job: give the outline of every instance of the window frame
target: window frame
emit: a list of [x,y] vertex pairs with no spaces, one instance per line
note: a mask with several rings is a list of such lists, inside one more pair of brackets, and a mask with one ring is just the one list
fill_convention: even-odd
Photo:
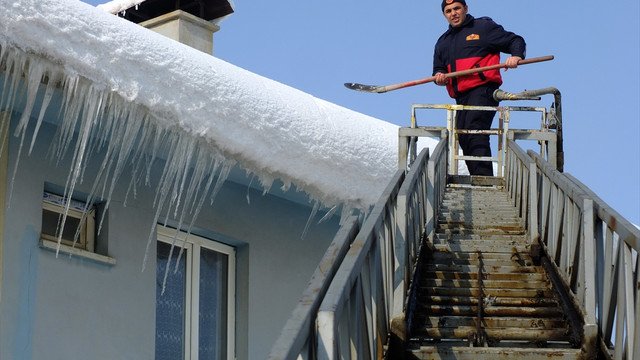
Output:
[[185,316],[184,323],[185,343],[184,360],[197,360],[199,348],[199,290],[200,268],[200,247],[226,255],[228,260],[227,279],[227,320],[226,343],[227,349],[226,360],[235,360],[235,345],[236,273],[236,251],[234,247],[193,234],[187,236],[186,232],[163,226],[158,224],[156,228],[157,240],[170,245],[175,241],[175,251],[179,251],[181,246],[185,247],[187,256],[183,255],[186,261],[185,277],[191,281],[186,281],[185,292]]
[[[86,203],[73,199],[68,199],[58,195],[46,191],[43,192],[42,207],[43,217],[46,210],[60,216],[64,215],[68,203],[69,205],[67,212],[67,219],[71,218],[79,220],[80,231],[77,240],[74,244],[74,239],[61,238],[60,243],[71,247],[92,253],[95,253],[96,230],[95,229],[95,215],[96,213],[95,206],[88,208]],[[41,228],[41,239],[57,243],[61,234],[48,234],[43,232]],[[74,233],[78,230],[74,228]],[[65,227],[69,224],[66,222]]]

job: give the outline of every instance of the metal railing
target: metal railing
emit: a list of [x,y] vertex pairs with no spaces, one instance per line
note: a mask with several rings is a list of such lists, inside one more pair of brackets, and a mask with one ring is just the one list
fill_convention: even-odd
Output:
[[[540,147],[539,153],[554,167],[560,163],[561,156],[560,149],[562,148],[557,129],[561,127],[554,111],[552,112],[543,107],[503,106],[498,107],[480,106],[455,105],[413,104],[412,109],[412,121],[411,127],[404,127],[399,130],[400,139],[399,144],[399,168],[404,168],[415,159],[417,150],[417,137],[442,137],[442,133],[453,134],[448,136],[449,146],[449,173],[453,175],[457,174],[459,160],[490,161],[497,163],[497,177],[503,177],[503,168],[507,143],[507,139],[539,141]],[[497,136],[497,154],[493,157],[483,157],[464,155],[459,154],[458,138],[459,134],[473,134]],[[489,111],[498,113],[498,127],[487,130],[473,130],[457,129],[455,120],[457,111]],[[416,112],[423,109],[447,110],[446,127],[424,126],[418,126]],[[540,113],[539,129],[511,129],[510,120],[512,112],[519,112]]]
[[570,174],[561,173],[544,162],[540,157],[530,152],[538,168],[539,217],[537,225],[541,240],[554,267],[561,275],[567,288],[572,293],[584,319],[582,343],[585,351],[592,352],[600,349],[602,353],[615,359],[640,359],[640,282],[638,276],[638,252],[640,248],[640,230],[626,220]]
[[[400,128],[399,168],[354,239],[354,228],[340,231],[340,246],[331,244],[345,252],[344,244],[351,243],[345,255],[334,256],[335,248],[330,248],[270,355],[269,359],[382,359],[393,337],[405,340],[416,299],[412,297],[412,281],[423,237],[433,238],[438,210],[450,172],[452,146],[448,128],[418,127],[414,125],[410,128]],[[640,304],[637,254],[640,247],[640,231],[614,211],[576,179],[557,170],[553,162],[557,142],[543,112],[543,126],[541,130],[514,130],[504,126],[504,178],[512,203],[526,223],[529,243],[547,254],[550,270],[559,275],[560,285],[568,295],[567,300],[579,311],[580,331],[578,336],[585,354],[593,354],[598,349],[615,359],[640,359]],[[417,156],[415,139],[419,136],[439,136],[441,140],[430,157],[426,148]],[[515,143],[515,139],[535,140],[543,143],[539,155],[530,149],[527,153]],[[510,111],[533,109],[520,107],[498,108],[508,123]],[[452,111],[456,105],[431,106]],[[409,170],[405,176],[405,166],[409,163]]]
[[398,191],[405,177],[404,170],[398,170],[362,227],[339,269],[321,305],[317,317],[318,335],[318,359],[350,359],[355,358],[372,359],[382,357],[383,347],[387,341],[387,335],[389,331],[393,306],[393,245],[396,234],[396,224],[397,220],[396,203]]
[[[293,359],[382,358],[387,343],[392,319],[401,320],[398,331],[405,329],[404,318],[413,271],[421,244],[421,234],[433,232],[438,204],[443,195],[446,182],[448,146],[446,140],[440,142],[434,151],[434,155],[430,160],[428,149],[422,151],[406,175],[404,170],[398,170],[350,246],[349,250],[345,256],[330,255],[350,240],[340,240],[352,232],[341,230],[318,269],[271,352],[269,359]],[[328,275],[329,259],[339,266],[335,276]]]
[[531,150],[526,153],[513,142],[508,147],[505,178],[510,198],[527,225],[531,245],[540,245],[546,256],[548,270],[558,275],[560,288],[569,296],[562,298],[580,312],[578,342],[582,344],[583,353],[588,357],[598,352],[612,359],[640,359],[640,293],[638,253],[640,249],[640,230],[613,210],[582,183],[569,174],[560,172]]
[[272,360],[279,359],[315,359],[317,350],[316,314],[332,280],[347,252],[360,229],[358,217],[352,215],[346,219],[321,260],[291,316],[273,347],[268,358]]

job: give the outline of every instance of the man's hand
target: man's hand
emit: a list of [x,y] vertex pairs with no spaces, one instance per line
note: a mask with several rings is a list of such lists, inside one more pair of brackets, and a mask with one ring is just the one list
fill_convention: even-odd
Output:
[[522,59],[521,57],[517,56],[512,56],[508,58],[507,58],[505,62],[506,67],[505,70],[506,71],[510,68],[517,68],[518,66],[519,61],[523,60]]
[[446,85],[448,80],[445,75],[444,73],[439,72],[435,74],[435,82],[437,85],[444,86]]

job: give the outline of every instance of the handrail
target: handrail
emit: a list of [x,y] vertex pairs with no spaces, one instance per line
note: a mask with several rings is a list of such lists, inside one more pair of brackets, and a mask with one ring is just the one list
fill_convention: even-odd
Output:
[[[596,279],[598,328],[601,342],[600,346],[616,359],[626,358],[630,359],[640,358],[640,287],[638,255],[640,251],[640,229],[632,224],[613,209],[581,182],[570,174],[565,174],[571,181],[593,200],[594,231],[596,254]],[[613,344],[623,344],[612,348]],[[612,331],[616,325],[615,335]]]
[[[538,166],[539,192],[538,226],[541,241],[555,270],[561,275],[566,287],[572,294],[575,304],[583,313],[584,320],[582,337],[583,351],[588,354],[593,354],[600,347],[603,353],[616,359],[640,358],[640,309],[638,269],[638,254],[640,238],[640,231],[607,205],[590,190],[576,179],[553,168],[536,154],[528,151]],[[612,332],[615,325],[615,340]]]
[[[550,163],[555,166],[560,163],[559,152],[561,145],[559,144],[558,121],[543,107],[503,106],[496,107],[484,106],[452,105],[420,104],[412,104],[412,118],[411,127],[402,127],[399,131],[400,138],[399,145],[399,167],[403,168],[415,158],[414,138],[422,136],[438,137],[442,138],[442,133],[453,134],[448,137],[449,141],[449,171],[452,176],[457,174],[459,160],[479,160],[497,162],[497,176],[502,177],[504,155],[506,148],[507,140],[512,139],[534,140],[540,142],[540,154],[547,156]],[[466,133],[493,135],[498,135],[498,149],[496,157],[481,157],[462,155],[458,155],[457,135]],[[457,111],[463,110],[486,111],[493,111],[498,112],[498,127],[487,130],[470,130],[456,129],[454,120]],[[447,118],[446,127],[435,127],[417,126],[416,113],[417,109],[438,109],[447,111]],[[541,116],[540,129],[511,129],[510,118],[512,112],[539,112]]]
[[575,309],[581,312],[582,323],[582,330],[581,337],[582,349],[585,354],[595,354],[598,333],[595,315],[595,301],[596,293],[594,288],[595,280],[594,258],[595,250],[593,234],[593,201],[580,189],[569,181],[567,177],[551,166],[535,153],[529,150],[528,154],[533,158],[537,165],[539,202],[538,207],[538,222],[537,226],[540,233],[540,244],[547,255],[548,263],[548,271],[558,274],[564,293],[569,297],[564,301],[572,301]]
[[311,359],[315,358],[316,347],[315,342],[317,335],[315,323],[317,311],[337,270],[359,230],[359,221],[357,216],[351,215],[345,221],[331,243],[313,274],[305,290],[292,314],[274,345],[267,360],[280,360]]
[[404,310],[404,301],[412,275],[410,270],[418,255],[420,246],[420,240],[425,232],[425,228],[428,222],[426,208],[429,202],[427,195],[428,180],[427,173],[427,163],[429,159],[428,149],[423,149],[417,157],[399,191],[397,199],[397,234],[394,244],[394,301],[393,318],[403,315]]
[[528,240],[529,244],[537,244],[539,239],[538,227],[530,224],[537,224],[537,196],[537,176],[536,165],[532,158],[527,155],[523,149],[516,144],[512,139],[508,141],[505,165],[505,179],[507,190],[512,201],[512,205],[517,209],[518,214],[525,222],[525,227],[528,232]]
[[368,359],[381,357],[391,321],[391,314],[393,307],[393,242],[396,232],[396,202],[398,191],[405,177],[405,170],[398,170],[369,215],[341,265],[321,305],[317,317],[318,335],[318,359],[359,358]]

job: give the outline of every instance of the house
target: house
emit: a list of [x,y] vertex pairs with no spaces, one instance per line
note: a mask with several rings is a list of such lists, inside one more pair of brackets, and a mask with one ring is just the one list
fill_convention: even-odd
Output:
[[[172,359],[176,358],[261,359],[267,354],[339,226],[341,217],[355,211],[365,216],[396,167],[397,126],[345,109],[221,61],[205,51],[187,46],[104,11],[74,0],[25,0],[18,3],[0,2],[0,111],[2,143],[0,155],[0,359]],[[223,5],[222,17],[230,13],[227,1],[214,1]],[[176,20],[194,19],[182,10]],[[207,32],[217,30],[207,19]]]

